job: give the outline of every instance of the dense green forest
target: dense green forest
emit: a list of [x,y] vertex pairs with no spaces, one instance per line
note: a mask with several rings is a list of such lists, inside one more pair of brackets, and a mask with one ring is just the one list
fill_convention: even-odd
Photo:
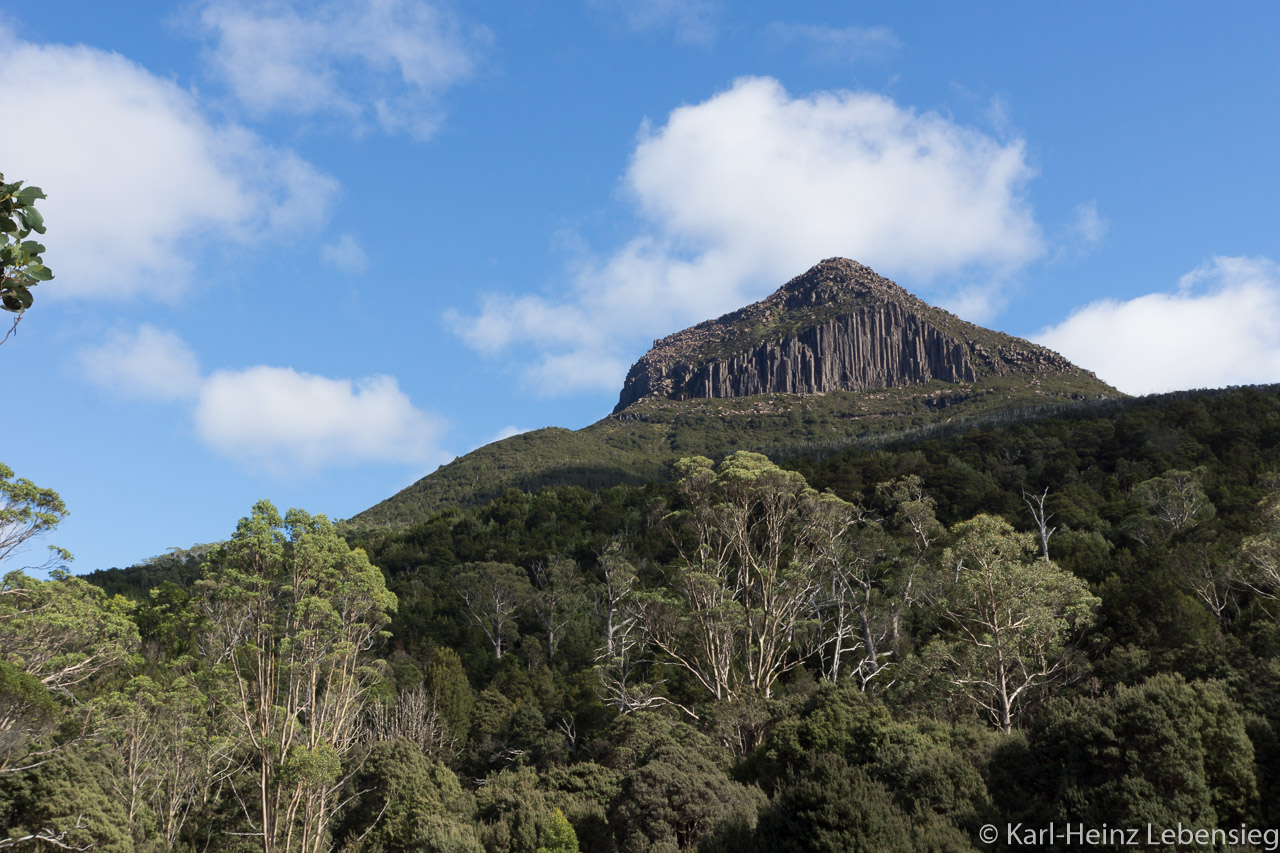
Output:
[[[407,529],[345,529],[320,516],[258,504],[224,542],[78,578],[57,570],[46,582],[11,570],[0,592],[0,848],[26,843],[108,851],[740,851],[1126,849],[1125,837],[1029,839],[1041,827],[1128,828],[1223,830],[1219,838],[1154,845],[1156,849],[1277,849],[1274,834],[1238,845],[1224,833],[1280,826],[1280,388],[1251,388],[1107,402],[1048,417],[785,460],[739,451],[715,460],[691,455],[649,484],[510,490],[478,508],[448,508]],[[50,533],[66,510],[56,494],[0,470],[0,562],[14,570],[18,547]]]

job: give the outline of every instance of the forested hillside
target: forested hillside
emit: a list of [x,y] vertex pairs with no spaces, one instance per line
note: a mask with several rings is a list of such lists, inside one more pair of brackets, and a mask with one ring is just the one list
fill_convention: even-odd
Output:
[[[508,492],[477,508],[448,508],[409,528],[339,532],[326,519],[258,504],[223,545],[176,553],[142,566],[41,582],[10,573],[1,592],[0,823],[13,839],[40,835],[94,850],[609,851],[1018,850],[1006,824],[1233,828],[1280,826],[1280,388],[1270,387],[1114,401],[1035,419],[845,451],[832,457],[684,456],[658,483]],[[11,506],[41,501],[45,532],[65,509],[7,477]]]
[[347,526],[365,528],[409,527],[448,506],[479,507],[511,487],[526,491],[565,485],[591,488],[666,479],[672,463],[694,454],[718,457],[736,450],[752,450],[780,459],[800,451],[832,453],[851,446],[919,434],[929,430],[996,421],[1030,413],[1041,415],[1087,402],[1124,397],[1118,390],[1045,347],[970,323],[926,303],[858,262],[830,257],[787,282],[766,299],[667,336],[632,365],[613,414],[577,431],[546,427],[491,443],[451,462],[350,520]]

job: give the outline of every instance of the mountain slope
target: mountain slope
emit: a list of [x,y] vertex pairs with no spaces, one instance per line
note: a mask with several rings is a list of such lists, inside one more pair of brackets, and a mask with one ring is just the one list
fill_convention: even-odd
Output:
[[675,458],[696,454],[718,456],[735,449],[750,449],[776,456],[833,453],[856,442],[886,440],[944,428],[1034,415],[1087,401],[1124,395],[1054,352],[1021,339],[979,327],[929,305],[868,268],[845,259],[828,259],[786,284],[767,299],[661,339],[630,370],[613,414],[578,431],[549,427],[490,444],[452,462],[390,498],[354,517],[349,523],[362,528],[411,524],[450,504],[476,506],[513,487],[528,491],[549,485],[573,484],[596,488],[661,478]]

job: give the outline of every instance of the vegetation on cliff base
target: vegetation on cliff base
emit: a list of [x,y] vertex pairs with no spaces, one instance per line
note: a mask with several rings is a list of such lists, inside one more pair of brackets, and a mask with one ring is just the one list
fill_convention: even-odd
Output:
[[679,401],[651,398],[640,401],[623,412],[576,431],[552,427],[531,431],[487,445],[442,467],[416,483],[346,522],[348,530],[413,526],[448,506],[474,508],[499,497],[508,487],[530,492],[549,487],[578,486],[591,490],[668,479],[673,461],[693,454],[719,458],[735,450],[751,450],[780,460],[797,456],[826,457],[852,447],[867,447],[1055,414],[1080,405],[1101,405],[1099,383],[1072,376],[1055,376],[1028,385],[1024,378],[990,377],[970,386],[937,382],[871,392],[834,392],[823,395],[799,396],[783,394]]

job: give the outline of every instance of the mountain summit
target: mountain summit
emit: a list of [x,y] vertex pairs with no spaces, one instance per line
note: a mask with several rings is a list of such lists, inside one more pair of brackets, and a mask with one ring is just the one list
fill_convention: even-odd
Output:
[[677,400],[736,397],[775,393],[820,394],[836,391],[864,391],[924,384],[936,380],[948,383],[972,383],[985,376],[1021,373],[1030,377],[1062,372],[1095,378],[1054,352],[1021,339],[978,327],[925,303],[867,267],[845,258],[828,258],[761,301],[663,338],[630,369],[614,414],[647,397]]
[[1124,395],[1054,352],[1021,339],[975,326],[920,300],[868,268],[847,259],[826,259],[760,302],[663,338],[631,368],[613,414],[579,430],[546,427],[489,444],[457,459],[349,521],[352,527],[371,528],[414,524],[451,505],[476,506],[502,495],[509,487],[531,492],[545,486],[576,485],[592,489],[651,481],[668,475],[671,461],[695,454],[717,457],[744,448],[782,459],[799,454],[824,456],[861,442],[907,440],[945,430],[1042,415],[1097,399]]

